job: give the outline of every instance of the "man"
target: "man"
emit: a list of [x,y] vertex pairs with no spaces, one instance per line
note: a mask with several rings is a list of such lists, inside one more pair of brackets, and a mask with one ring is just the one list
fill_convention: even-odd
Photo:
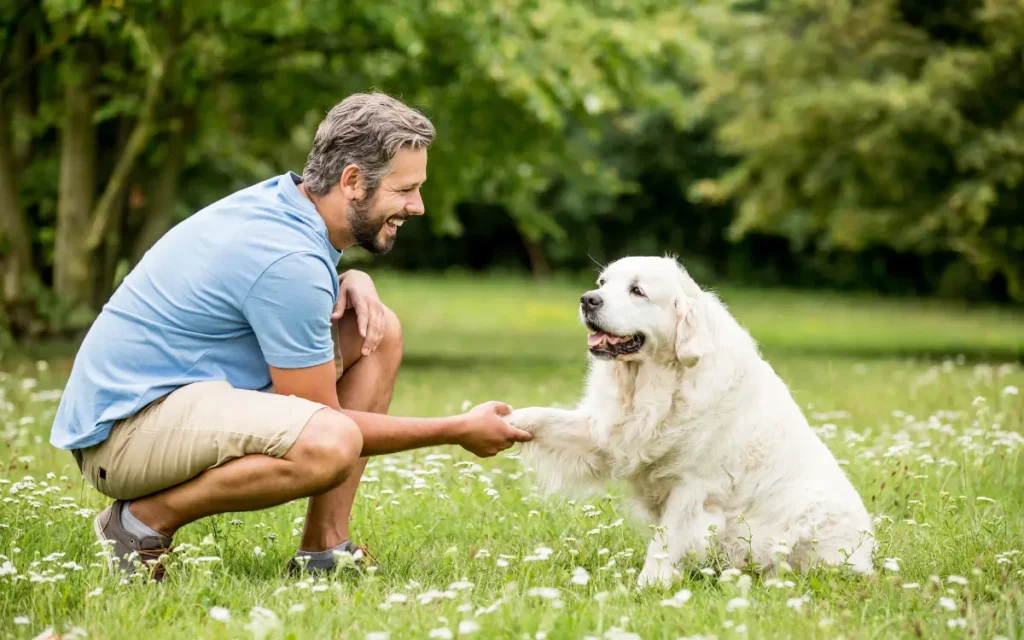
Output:
[[133,554],[148,562],[155,579],[163,578],[163,568],[153,561],[169,549],[175,531],[188,523],[213,514],[266,508],[308,496],[304,533],[290,571],[333,569],[335,551],[355,552],[347,524],[367,457],[434,445],[458,444],[477,455],[491,456],[531,436],[504,423],[507,405],[488,402],[463,415],[432,419],[386,417],[403,349],[398,318],[382,304],[368,275],[354,270],[336,275],[342,251],[355,243],[376,254],[389,252],[404,221],[425,212],[419,189],[426,179],[427,150],[436,132],[427,117],[382,94],[356,94],[335,105],[318,128],[302,177],[289,172],[227,196],[175,226],[150,250],[119,287],[91,327],[77,356],[50,435],[53,446],[72,451],[87,482],[115,501],[95,518],[94,529],[99,539],[111,542],[122,569],[133,572]]

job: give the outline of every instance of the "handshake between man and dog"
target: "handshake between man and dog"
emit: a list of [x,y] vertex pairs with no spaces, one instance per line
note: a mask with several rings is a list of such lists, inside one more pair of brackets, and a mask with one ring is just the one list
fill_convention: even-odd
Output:
[[784,561],[797,570],[819,565],[844,566],[857,573],[872,573],[874,544],[871,520],[862,500],[825,444],[813,432],[784,382],[761,356],[754,341],[713,293],[702,290],[673,258],[631,257],[612,263],[599,275],[598,288],[581,296],[580,318],[591,332],[588,342],[591,359],[585,394],[575,410],[533,407],[513,411],[505,420],[535,437],[523,446],[523,461],[536,470],[538,481],[548,493],[580,494],[598,489],[603,483],[622,479],[632,487],[637,516],[656,526],[638,582],[639,586],[670,583],[683,560],[702,562],[713,545],[734,568],[755,565],[771,573]]

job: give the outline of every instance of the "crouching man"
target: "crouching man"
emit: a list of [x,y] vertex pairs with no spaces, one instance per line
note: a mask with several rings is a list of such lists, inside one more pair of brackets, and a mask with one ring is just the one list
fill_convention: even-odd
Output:
[[[347,525],[367,457],[434,445],[457,444],[480,456],[492,455],[532,436],[505,423],[508,406],[492,401],[459,416],[429,419],[386,416],[402,355],[401,329],[396,315],[381,303],[370,277],[358,271],[336,272],[343,249],[358,244],[374,254],[389,252],[404,221],[425,212],[419,189],[426,179],[427,151],[435,132],[426,116],[382,94],[356,94],[337,104],[320,124],[302,176],[287,172],[232,194],[189,217],[162,237],[125,279],[91,327],[76,357],[52,430],[50,444],[72,452],[86,481],[114,501],[93,523],[97,537],[112,544],[122,570],[133,572],[132,554],[151,561],[168,551],[177,529],[212,514],[262,509],[309,497],[302,541],[288,568],[294,572],[333,569],[335,551],[356,551]],[[160,563],[150,563],[154,579],[164,576]]]

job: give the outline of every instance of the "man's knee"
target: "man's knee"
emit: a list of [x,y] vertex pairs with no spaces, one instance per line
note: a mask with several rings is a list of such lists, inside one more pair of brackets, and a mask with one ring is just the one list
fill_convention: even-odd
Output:
[[342,413],[329,409],[325,409],[317,412],[312,416],[286,457],[296,464],[296,469],[313,493],[319,493],[333,488],[343,483],[360,457],[362,449],[362,435],[355,423]]
[[383,337],[379,346],[378,350],[396,360],[396,364],[401,359],[403,347],[402,330],[400,321],[397,315],[388,307],[384,306],[385,320],[385,327]]

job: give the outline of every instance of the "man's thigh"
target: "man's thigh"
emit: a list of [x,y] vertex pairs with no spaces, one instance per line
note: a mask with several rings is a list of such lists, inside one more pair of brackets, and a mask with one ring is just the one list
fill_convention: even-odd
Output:
[[108,496],[119,499],[132,499],[148,495],[184,482],[209,469],[245,455],[256,454],[283,457],[295,442],[308,420],[324,405],[293,396],[236,389],[221,380],[186,385],[116,425],[106,441],[83,452],[83,474],[96,489]]

